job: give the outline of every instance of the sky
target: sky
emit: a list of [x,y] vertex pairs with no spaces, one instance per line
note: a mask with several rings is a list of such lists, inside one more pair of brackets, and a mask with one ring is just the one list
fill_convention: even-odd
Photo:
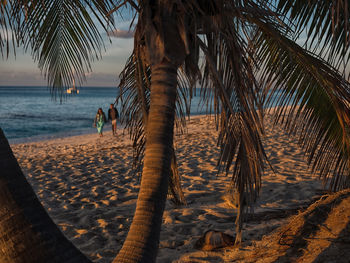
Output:
[[[132,34],[129,30],[132,15],[125,12],[122,13],[123,17],[118,17],[116,20],[116,27],[118,30],[115,34],[111,36],[112,43],[108,42],[107,33],[101,30],[101,34],[105,40],[106,52],[102,51],[102,60],[91,62],[92,68],[92,72],[86,72],[86,81],[82,86],[90,86],[113,87],[117,86],[119,82],[119,78],[118,77],[132,51],[134,42]],[[40,70],[36,62],[32,58],[29,52],[25,53],[23,49],[22,47],[16,48],[16,57],[12,51],[7,59],[0,59],[0,86],[46,86],[47,82]],[[305,37],[302,35],[298,42],[301,44]],[[349,72],[349,68],[345,71]]]
[[[92,72],[86,72],[86,81],[82,86],[116,87],[119,82],[118,76],[122,70],[128,58],[132,52],[134,42],[132,32],[129,31],[130,19],[127,15],[122,19],[118,19],[116,25],[118,32],[111,36],[112,45],[108,40],[106,31],[101,33],[104,39],[106,39],[105,44],[106,50],[102,52],[102,60],[91,62],[92,68]],[[0,86],[46,86],[47,82],[40,70],[37,64],[33,59],[30,52],[25,53],[22,47],[16,48],[16,56],[14,56],[14,52],[12,51],[7,59],[5,58],[0,59]]]
[[[133,39],[113,38],[113,44],[106,43],[106,52],[102,52],[102,60],[92,62],[92,72],[86,73],[87,82],[82,86],[92,86],[115,87],[118,83],[118,76],[126,62],[132,51],[133,43]],[[16,52],[16,57],[14,57],[12,52],[10,57],[6,60],[5,59],[1,60],[0,69],[0,86],[46,86],[46,80],[38,67],[36,62],[34,62],[30,54],[24,53],[22,49],[18,49]]]

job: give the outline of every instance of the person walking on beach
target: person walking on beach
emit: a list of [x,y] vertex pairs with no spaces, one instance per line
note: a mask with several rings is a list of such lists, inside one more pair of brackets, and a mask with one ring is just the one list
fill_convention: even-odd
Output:
[[108,121],[111,121],[112,125],[112,128],[113,136],[117,136],[117,120],[119,116],[119,114],[117,110],[114,106],[114,104],[110,104],[110,107],[108,111]]
[[99,108],[95,117],[94,122],[94,127],[96,127],[99,135],[101,137],[103,137],[103,128],[105,121],[106,123],[106,118],[105,114],[102,109],[103,108]]

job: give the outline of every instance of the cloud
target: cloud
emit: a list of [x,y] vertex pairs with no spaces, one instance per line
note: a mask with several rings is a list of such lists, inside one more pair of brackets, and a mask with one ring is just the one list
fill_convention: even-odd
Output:
[[[128,58],[132,52],[134,43],[132,38],[114,38],[112,43],[106,42],[106,52],[102,52],[102,60],[94,60],[91,64],[93,72],[86,73],[85,76],[87,81],[83,83],[83,86],[116,86],[119,82],[118,76],[124,67]],[[30,53],[25,53],[22,48],[18,48],[16,57],[11,52],[9,58],[0,62],[0,85],[13,85],[34,86],[38,85],[43,86],[47,85],[47,81],[41,73],[37,63],[32,58]],[[133,33],[130,31],[129,35]]]
[[84,74],[86,78],[90,78],[92,76],[92,72],[85,72]]
[[0,71],[0,86],[5,85],[3,86],[10,85],[16,85],[33,86],[38,85],[43,86],[47,83],[43,76],[42,76],[38,70],[33,70],[32,72],[22,71]]
[[86,74],[86,82],[81,86],[95,86],[100,87],[98,86],[107,87],[114,87],[118,85],[119,83],[119,79],[117,74],[115,73],[110,73],[94,72],[89,73],[91,74]]
[[[47,86],[47,81],[40,72],[14,71],[0,71],[0,86]],[[81,83],[82,86],[93,86],[114,87],[118,85],[119,81],[118,74],[116,73],[92,72],[89,72],[85,74],[86,82]],[[77,85],[81,85],[78,82]]]
[[115,29],[117,30],[110,31],[106,34],[109,36],[119,38],[133,38],[134,36],[134,31],[127,30]]

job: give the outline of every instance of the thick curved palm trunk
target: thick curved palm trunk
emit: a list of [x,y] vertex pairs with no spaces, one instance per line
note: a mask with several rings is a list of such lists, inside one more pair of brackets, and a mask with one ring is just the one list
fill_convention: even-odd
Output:
[[46,262],[60,263],[64,262],[79,263],[90,262],[62,233],[48,215],[37,198],[34,192],[24,176],[1,129],[0,130],[0,262],[15,263],[48,263]]
[[147,138],[145,151],[144,164],[140,189],[137,202],[136,210],[130,230],[122,248],[114,261],[119,263],[130,262],[155,262],[158,248],[161,225],[168,187],[172,154],[175,105],[177,77],[177,67],[167,62],[152,66],[151,93],[151,99],[146,134]]

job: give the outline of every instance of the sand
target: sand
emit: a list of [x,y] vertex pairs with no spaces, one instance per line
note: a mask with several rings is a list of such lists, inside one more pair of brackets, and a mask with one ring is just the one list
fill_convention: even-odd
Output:
[[256,263],[308,262],[317,263],[327,263],[331,262],[338,263],[348,263],[350,256],[350,188],[336,193],[329,194],[324,195],[318,200],[306,209],[288,219],[288,223],[283,225],[271,234],[264,236],[262,240],[254,241],[251,246],[245,246],[244,249],[230,248],[223,253],[225,256],[225,262]]
[[[128,135],[119,129],[117,138],[112,136],[111,131],[106,131],[104,138],[99,138],[97,134],[89,134],[44,141],[10,145],[21,167],[45,208],[64,233],[78,248],[95,262],[111,262],[120,248],[129,228],[135,207],[140,178],[133,168],[132,145]],[[219,150],[216,144],[217,133],[213,117],[193,116],[188,125],[188,133],[184,134],[176,133],[176,150],[183,189],[188,205],[177,207],[168,200],[164,214],[159,253],[157,262],[225,262],[225,251],[213,252],[196,251],[192,246],[205,231],[213,229],[234,235],[235,210],[224,199],[231,175],[218,174],[216,166]],[[284,132],[279,126],[273,128],[269,116],[266,120],[266,135],[263,142],[268,156],[276,172],[267,167],[262,179],[262,190],[255,208],[255,214],[249,215],[243,231],[243,245],[248,245],[268,234],[286,222],[288,216],[296,213],[299,208],[305,207],[323,193],[322,185],[317,176],[311,173],[302,152],[297,145],[296,140]]]

